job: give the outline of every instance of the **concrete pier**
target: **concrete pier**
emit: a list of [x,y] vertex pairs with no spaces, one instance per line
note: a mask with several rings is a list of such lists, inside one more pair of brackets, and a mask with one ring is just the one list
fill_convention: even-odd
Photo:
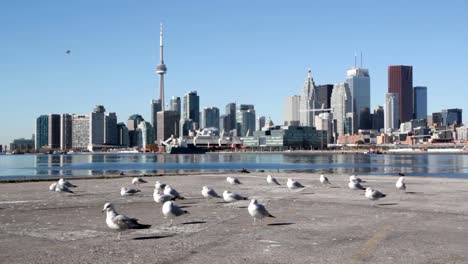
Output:
[[[131,197],[121,197],[119,193],[121,186],[131,186],[131,178],[70,180],[78,186],[75,194],[65,194],[47,191],[52,181],[38,182],[8,183],[0,184],[0,259],[2,263],[257,263],[468,263],[468,180],[462,179],[406,177],[407,193],[400,195],[395,188],[396,176],[362,176],[367,181],[364,185],[381,190],[388,196],[376,202],[374,206],[364,196],[362,191],[349,191],[347,184],[349,175],[326,175],[332,184],[328,186],[321,186],[318,175],[298,173],[271,174],[284,184],[290,176],[308,187],[301,191],[290,191],[284,186],[271,186],[266,183],[266,173],[234,174],[206,174],[192,175],[172,175],[157,177],[143,177],[150,182],[139,187],[143,191]],[[276,217],[263,220],[255,225],[246,208],[249,202],[224,203],[222,199],[205,200],[200,194],[203,184],[212,187],[220,194],[226,189],[257,199]],[[175,202],[191,213],[174,220],[172,227],[163,217],[160,204],[156,204],[152,197],[155,180],[170,184],[188,199]],[[121,241],[117,241],[117,234],[105,225],[105,214],[101,212],[103,204],[112,201],[119,213],[138,218],[140,223],[153,225],[150,229],[123,232]],[[226,183],[225,178],[230,175],[238,177],[243,184],[234,186]]]

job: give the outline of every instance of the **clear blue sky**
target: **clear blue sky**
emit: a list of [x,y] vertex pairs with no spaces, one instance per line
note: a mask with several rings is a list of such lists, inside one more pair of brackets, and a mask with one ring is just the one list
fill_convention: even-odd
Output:
[[[396,64],[413,65],[414,85],[428,86],[429,113],[445,108],[464,108],[467,116],[468,32],[468,1],[411,1],[403,0],[381,1],[370,0],[366,1],[255,1],[251,0],[229,1],[82,0],[78,1],[48,0],[0,1],[0,144],[10,143],[13,138],[30,137],[34,130],[35,118],[41,114],[58,113],[88,113],[97,104],[103,104],[108,111],[116,112],[120,121],[124,121],[135,112],[150,120],[149,101],[157,96],[158,83],[155,68],[159,61],[158,46],[160,20],[165,24],[165,62],[168,68],[166,76],[166,102],[172,95],[183,96],[187,91],[198,90],[202,106],[218,106],[224,111],[225,103],[232,102],[255,104],[257,115],[271,116],[275,123],[283,123],[284,96],[300,94],[307,68],[311,68],[316,84],[344,82],[347,69],[353,65],[355,50],[364,52],[364,66],[370,69],[372,107],[383,104],[384,94],[387,90],[387,66]],[[65,54],[66,49],[72,51],[70,55]]]

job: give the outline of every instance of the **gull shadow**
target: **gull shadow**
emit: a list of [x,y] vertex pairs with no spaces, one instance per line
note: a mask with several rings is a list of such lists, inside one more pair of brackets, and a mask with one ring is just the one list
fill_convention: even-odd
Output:
[[222,202],[214,202],[217,204],[225,204],[229,203],[224,201]]
[[236,208],[239,208],[244,209],[249,207],[247,206],[240,206]]
[[307,193],[300,193],[303,195],[315,194],[313,192],[309,192]]
[[292,225],[296,223],[285,222],[283,223],[271,223],[267,225],[270,226],[283,226]]
[[207,222],[205,221],[190,221],[192,222],[187,222],[181,223],[184,225],[200,224],[203,224]]
[[158,235],[152,236],[136,237],[132,239],[134,240],[147,240],[160,239],[175,236],[171,234],[169,235]]
[[331,186],[328,188],[340,188],[342,187],[336,186]]
[[423,194],[423,192],[405,192],[405,194],[413,194],[411,195],[419,194]]
[[381,204],[376,204],[378,205],[385,206],[398,205],[398,203],[379,203]]
[[179,206],[179,208],[189,208],[193,206],[188,206],[182,205],[184,206]]
[[191,205],[198,204],[197,202],[182,202],[182,200],[178,200],[181,202],[179,204],[187,205]]

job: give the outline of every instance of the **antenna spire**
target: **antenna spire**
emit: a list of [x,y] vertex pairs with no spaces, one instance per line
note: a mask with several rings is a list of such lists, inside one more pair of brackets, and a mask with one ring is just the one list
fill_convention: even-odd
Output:
[[356,69],[357,61],[357,55],[355,50],[354,55],[354,69]]
[[363,68],[363,57],[362,50],[360,54],[361,64],[361,68]]

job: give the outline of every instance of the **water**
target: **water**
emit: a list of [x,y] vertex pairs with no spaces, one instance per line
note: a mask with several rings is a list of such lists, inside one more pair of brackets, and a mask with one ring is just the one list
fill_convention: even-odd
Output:
[[143,174],[173,172],[179,173],[197,171],[231,171],[245,168],[253,171],[258,170],[275,171],[298,171],[316,173],[360,174],[385,175],[394,175],[400,172],[410,175],[434,177],[445,177],[468,178],[468,155],[435,154],[427,155],[375,155],[353,154],[300,154],[296,153],[238,154],[214,154],[196,155],[135,154],[85,154],[63,155],[0,155],[0,178],[37,178],[55,176],[63,176],[67,177],[80,176],[116,175],[123,171],[129,174]]

